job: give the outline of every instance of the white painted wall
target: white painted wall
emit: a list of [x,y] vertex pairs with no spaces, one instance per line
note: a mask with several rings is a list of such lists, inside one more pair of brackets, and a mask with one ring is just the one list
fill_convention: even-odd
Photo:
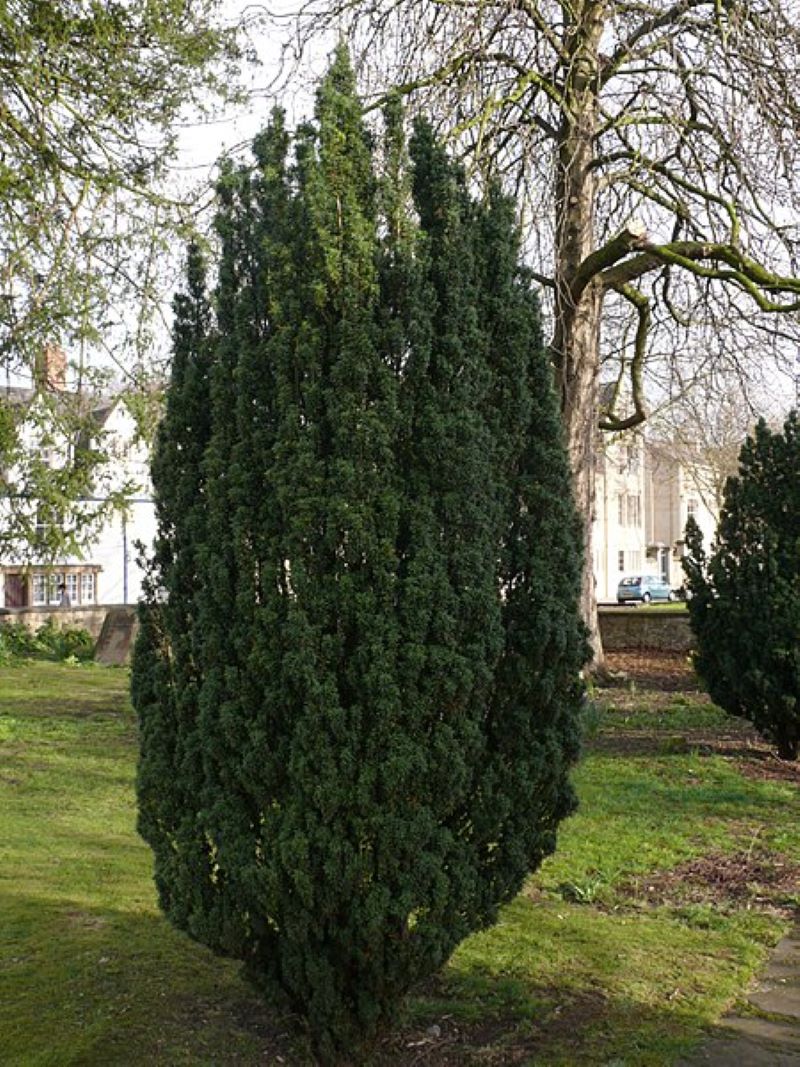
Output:
[[[648,570],[645,548],[646,503],[643,446],[642,438],[637,434],[631,433],[604,440],[597,457],[595,520],[593,534],[596,597],[601,601],[615,601],[618,583],[626,575]],[[638,498],[638,516],[632,514],[632,505],[628,502]],[[630,461],[629,449],[634,449],[634,459]],[[623,502],[620,515],[620,497]],[[620,552],[623,556],[620,568]]]
[[[678,462],[664,445],[650,442],[635,434],[626,434],[605,441],[597,458],[596,501],[594,529],[594,568],[597,599],[601,601],[615,601],[617,586],[623,576],[636,573],[660,574],[662,558],[666,560],[669,583],[677,590],[683,583],[684,577],[680,559],[685,528],[690,506],[703,532],[706,545],[711,545],[716,529],[717,515],[708,502],[708,494],[701,491],[706,482],[701,471]],[[622,524],[619,513],[619,497],[639,494],[641,502],[641,522],[630,525],[626,510]],[[625,464],[626,450],[633,440],[638,440],[641,459],[634,470]],[[623,552],[623,567],[619,565],[619,554]]]
[[97,496],[104,497],[127,486],[130,502],[124,513],[117,513],[101,530],[91,550],[85,554],[85,561],[101,566],[98,578],[98,604],[134,603],[141,597],[143,572],[139,564],[139,541],[150,552],[156,529],[156,524],[149,470],[150,456],[149,449],[138,437],[135,421],[124,404],[119,401],[106,420],[101,446],[110,461],[104,476],[98,483]]
[[[100,568],[96,581],[97,604],[135,603],[141,595],[143,571],[139,564],[138,542],[143,543],[149,554],[156,531],[156,520],[149,471],[150,456],[148,447],[137,437],[135,420],[122,402],[118,400],[108,416],[98,446],[109,458],[110,462],[94,488],[93,494],[96,499],[85,504],[86,508],[96,508],[99,501],[125,487],[128,503],[123,513],[117,512],[99,529],[90,546],[79,554],[62,557],[52,562],[51,570],[58,572],[59,566],[92,565]],[[20,432],[27,448],[40,448],[41,431],[34,425],[25,425]],[[7,557],[0,561],[6,565],[35,564],[35,560]],[[59,460],[57,444],[53,449],[55,464]],[[0,604],[5,603],[3,587],[0,591]],[[65,442],[61,454],[65,456]]]
[[138,562],[139,552],[136,542],[143,542],[150,550],[156,529],[154,504],[150,500],[139,498],[131,504],[126,516],[116,515],[112,521],[104,527],[95,546],[87,555],[87,560],[102,567],[98,579],[97,598],[99,604],[115,604],[134,603],[141,597],[143,572]]
[[706,548],[710,547],[715,535],[718,517],[704,489],[708,480],[700,469],[676,461],[670,456],[668,447],[653,444],[648,450],[648,505],[651,521],[648,535],[650,542],[664,543],[669,549],[669,582],[676,589],[683,585],[685,579],[681,562],[686,524],[690,508],[703,533]]

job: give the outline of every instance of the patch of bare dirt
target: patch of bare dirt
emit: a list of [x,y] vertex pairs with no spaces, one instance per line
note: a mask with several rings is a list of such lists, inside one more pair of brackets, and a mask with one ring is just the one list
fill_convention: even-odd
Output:
[[536,1062],[545,1048],[555,1045],[568,1047],[578,1041],[589,1025],[605,1013],[605,997],[600,993],[584,994],[578,997],[565,997],[563,991],[554,990],[552,994],[553,1004],[534,1024],[526,1024],[521,1027],[511,1019],[494,1018],[472,1023],[466,1023],[446,1015],[425,1027],[416,1030],[406,1028],[387,1040],[378,1053],[375,1062],[393,1067],[508,1067]]
[[755,780],[784,782],[800,787],[800,761],[791,762],[780,759],[768,742],[760,738],[746,723],[740,724],[733,720],[729,728],[715,730],[682,728],[680,734],[672,735],[644,729],[630,730],[615,728],[613,733],[598,734],[587,743],[588,750],[615,755],[648,757],[694,753],[700,756],[719,756],[735,762],[737,770],[744,776]]
[[748,773],[745,767],[752,767],[751,777],[782,777],[796,773],[800,768],[785,770],[781,762],[769,748],[747,725],[732,721],[730,727],[719,729],[681,727],[679,732],[670,733],[656,726],[652,730],[615,727],[613,732],[601,734],[591,739],[588,746],[593,751],[629,756],[658,756],[694,754],[702,756],[720,756],[740,761],[741,772]]
[[758,743],[732,747],[726,750],[720,749],[719,754],[736,759],[738,771],[750,779],[786,782],[800,786],[800,761],[788,761],[780,759],[774,750],[770,748],[767,742],[762,741]]
[[718,906],[747,902],[762,907],[791,907],[786,901],[800,890],[800,866],[791,863],[779,852],[749,849],[731,854],[715,852],[685,862],[668,871],[657,872],[619,887],[619,892],[653,904],[709,903]]
[[65,917],[70,925],[90,929],[102,929],[108,925],[108,921],[105,917],[80,910],[73,910],[65,913]]
[[[562,991],[560,1000],[536,1027],[536,1036],[541,1044],[564,1046],[575,1046],[581,1042],[586,1031],[597,1021],[607,1014],[608,1008],[606,996],[598,991],[574,996],[565,1002]],[[558,997],[558,991],[554,989],[554,997]]]
[[[304,1053],[298,1052],[298,1037],[302,1032],[302,1020],[270,1005],[268,1001],[256,995],[245,995],[238,997],[202,997],[190,995],[172,996],[164,1009],[167,1018],[171,1018],[189,1036],[212,1034],[216,1049],[221,1034],[247,1035],[258,1052],[257,1062],[284,1067],[309,1067],[312,1062]],[[254,1064],[253,1054],[250,1050],[238,1053],[231,1048],[227,1048],[225,1064]]]
[[[730,718],[724,727],[712,729],[681,729],[680,736],[670,737],[662,731],[616,728],[612,734],[604,734],[591,739],[591,749],[628,755],[660,755],[693,751],[701,755],[715,755],[735,760],[741,773],[752,779],[788,782],[800,786],[800,761],[786,761],[779,758],[773,746],[758,735],[748,721]],[[617,710],[641,710],[644,691],[648,708],[656,713],[674,705],[676,692],[683,693],[686,705],[699,706],[712,702],[702,690],[686,653],[653,649],[607,652],[606,659],[613,681],[600,689],[601,698],[614,705]]]
[[483,1067],[529,1063],[535,1047],[529,1034],[519,1034],[516,1025],[510,1020],[494,1019],[473,1023],[458,1022],[450,1016],[444,1016],[436,1022],[417,1030],[405,1029],[396,1034],[381,1047],[375,1062],[396,1067],[459,1067],[466,1064]]
[[632,682],[639,687],[667,692],[685,691],[700,692],[700,686],[687,653],[655,649],[639,649],[635,650],[606,652],[606,664],[612,675],[618,676],[612,688],[629,687]]

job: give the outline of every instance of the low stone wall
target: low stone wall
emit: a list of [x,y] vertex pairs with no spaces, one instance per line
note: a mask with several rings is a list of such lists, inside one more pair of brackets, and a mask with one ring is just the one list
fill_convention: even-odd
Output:
[[[12,609],[0,609],[0,625],[22,623],[34,632],[51,620],[58,628],[79,628],[87,630],[96,641],[99,636],[111,605],[95,605],[66,608],[55,607],[49,608],[44,607]],[[135,609],[131,606],[127,609],[134,613]]]
[[[652,648],[681,652],[690,650],[693,646],[687,613],[661,612],[649,608],[635,607],[601,607],[599,611],[600,627],[604,647],[610,651],[641,648]],[[96,641],[99,637],[107,616],[112,610],[135,616],[136,608],[130,605],[98,605],[65,609],[57,608],[0,609],[0,623],[23,623],[34,631],[50,620],[60,627],[73,627],[86,629]]]
[[685,652],[693,649],[693,639],[687,612],[661,612],[656,609],[632,606],[623,608],[609,607],[600,607],[599,612],[600,631],[604,649],[611,651],[646,648],[668,651]]

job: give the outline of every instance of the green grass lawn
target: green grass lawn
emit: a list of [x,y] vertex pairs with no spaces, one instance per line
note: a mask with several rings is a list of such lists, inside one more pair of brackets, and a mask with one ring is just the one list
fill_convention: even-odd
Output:
[[[601,712],[598,736],[575,774],[582,809],[563,827],[559,848],[492,929],[465,942],[443,973],[411,998],[405,1022],[377,1053],[376,1064],[610,1064],[635,1066],[673,1063],[743,990],[787,925],[797,883],[767,875],[800,864],[800,794],[795,781],[752,775],[727,740],[738,737],[719,712],[693,697],[661,699],[654,711],[642,692]],[[0,1063],[12,1065],[132,1064],[308,1064],[302,1041],[242,983],[236,965],[214,957],[169,927],[157,910],[148,850],[135,834],[134,776],[137,728],[127,700],[128,675],[121,670],[34,663],[0,670]],[[746,871],[734,885],[706,884],[696,866],[705,856],[713,869]]]

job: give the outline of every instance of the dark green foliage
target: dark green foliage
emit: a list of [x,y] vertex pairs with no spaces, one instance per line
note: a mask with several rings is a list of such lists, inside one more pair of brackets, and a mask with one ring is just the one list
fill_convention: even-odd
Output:
[[796,411],[788,417],[782,432],[772,432],[762,420],[741,450],[738,476],[728,479],[716,543],[707,558],[698,526],[691,519],[686,532],[688,554],[685,563],[691,620],[698,647],[696,666],[715,702],[732,714],[750,719],[761,734],[775,743],[782,758],[796,760],[800,746],[800,512],[800,425]]
[[0,663],[4,664],[11,663],[16,659],[30,658],[34,659],[63,660],[74,658],[83,661],[91,660],[94,654],[95,642],[88,630],[77,627],[61,627],[49,620],[34,632],[21,623],[0,625]]
[[205,293],[205,268],[197,247],[189,249],[187,293],[176,298],[172,374],[165,414],[158,432],[152,472],[158,495],[159,535],[145,588],[146,602],[140,610],[140,630],[136,641],[132,696],[140,715],[143,757],[139,769],[139,830],[155,849],[155,876],[163,908],[176,925],[186,928],[205,909],[208,896],[213,896],[213,863],[197,812],[203,780],[202,749],[195,727],[200,684],[196,600],[202,589],[200,558],[206,534],[206,489],[203,462],[211,431],[210,404],[211,333],[209,308]]
[[396,107],[388,113],[383,174],[377,178],[347,56],[341,50],[318,93],[316,125],[297,132],[293,162],[280,114],[255,144],[256,168],[222,175],[218,226],[221,246],[215,329],[206,320],[199,288],[177,306],[174,378],[154,471],[161,532],[134,670],[134,698],[142,723],[140,830],[154,848],[161,903],[174,923],[216,950],[242,959],[254,981],[307,1018],[318,1055],[330,1060],[368,1044],[391,1019],[407,988],[442,965],[462,938],[488,924],[555,844],[556,825],[574,807],[567,772],[577,753],[583,634],[577,613],[579,538],[535,297],[520,265],[512,207],[497,193],[479,205],[424,123],[406,151]]

